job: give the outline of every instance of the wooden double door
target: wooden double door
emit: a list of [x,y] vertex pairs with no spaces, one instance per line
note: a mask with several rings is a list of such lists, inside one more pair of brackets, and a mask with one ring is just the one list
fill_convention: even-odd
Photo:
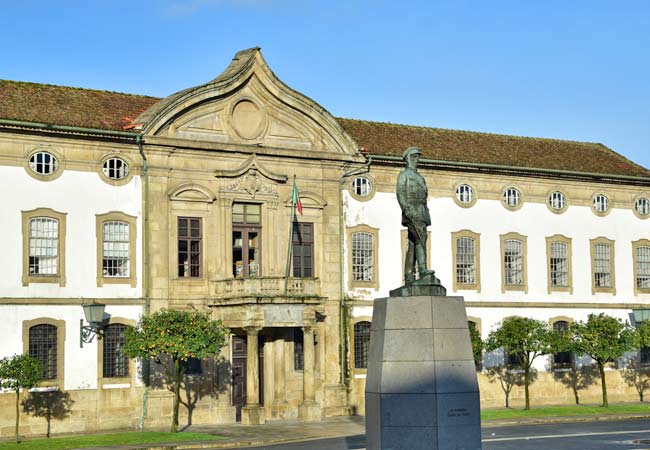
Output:
[[[247,336],[239,336],[235,335],[232,339],[232,403],[236,408],[236,420],[241,422],[241,409],[246,403],[247,369]],[[264,405],[264,345],[265,341],[264,336],[258,336],[258,371],[259,377],[258,381],[259,385],[259,401],[260,405]]]

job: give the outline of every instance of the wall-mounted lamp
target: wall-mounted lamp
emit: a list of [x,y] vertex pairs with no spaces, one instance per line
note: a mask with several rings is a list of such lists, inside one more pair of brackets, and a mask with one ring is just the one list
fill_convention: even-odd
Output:
[[94,336],[97,336],[98,340],[102,338],[102,324],[105,307],[105,304],[97,303],[93,301],[92,303],[82,304],[85,317],[89,325],[84,327],[83,319],[80,319],[80,347],[83,347],[83,343],[88,343],[92,342]]
[[636,324],[639,324],[645,321],[650,321],[650,309],[645,308],[643,309],[633,309],[633,313],[634,319]]

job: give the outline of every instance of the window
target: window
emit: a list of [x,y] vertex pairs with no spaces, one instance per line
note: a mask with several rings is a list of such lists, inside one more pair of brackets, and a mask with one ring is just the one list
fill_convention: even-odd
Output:
[[102,340],[103,350],[103,377],[107,378],[124,377],[129,377],[129,357],[124,353],[125,340],[125,336],[127,325],[117,323],[107,325],[104,329],[104,336]]
[[367,177],[357,177],[352,180],[352,192],[355,196],[360,197],[369,197],[372,193],[372,181]]
[[634,210],[637,216],[641,218],[645,218],[650,217],[650,200],[645,197],[638,197],[635,201]]
[[468,207],[473,205],[475,201],[475,196],[473,188],[467,184],[461,184],[456,187],[455,196],[456,203],[464,207]]
[[314,235],[312,223],[303,223],[293,222],[292,245],[293,273],[293,277],[314,277],[314,272],[313,265],[314,257],[313,253],[314,247]]
[[642,366],[646,366],[650,365],[650,347],[642,347],[639,351],[639,364]]
[[123,160],[119,158],[113,157],[105,160],[102,166],[102,170],[105,176],[113,180],[120,180],[125,178],[128,176],[129,172],[128,164]]
[[202,236],[202,229],[201,218],[178,217],[177,223],[178,255],[178,276],[183,278],[188,277],[201,277],[201,258]]
[[112,212],[104,214],[97,214],[96,219],[97,247],[98,262],[97,281],[98,287],[107,284],[129,284],[134,288],[136,284],[135,254],[136,250],[136,217],[119,212]]
[[367,321],[362,321],[354,324],[354,365],[355,369],[367,369],[368,363],[368,355],[370,339],[370,334],[371,322]]
[[565,195],[561,192],[557,191],[553,191],[549,196],[548,201],[548,205],[552,212],[563,212],[566,208],[567,204]]
[[239,278],[258,277],[262,275],[261,260],[261,204],[253,204],[235,203],[233,206],[233,230],[232,234],[233,256],[233,276]]
[[29,327],[29,355],[36,359],[41,363],[42,369],[42,378],[45,380],[53,380],[57,379],[58,372],[57,349],[57,327],[49,324],[41,324]]
[[348,229],[347,233],[348,243],[348,259],[349,281],[351,287],[369,287],[378,289],[379,284],[377,268],[378,258],[378,230],[365,225],[359,225]]
[[572,269],[571,265],[572,241],[571,239],[561,235],[556,235],[551,237],[546,237],[547,267],[547,274],[548,280],[547,287],[549,293],[554,291],[565,292],[572,292]]
[[502,266],[502,291],[511,290],[527,290],[526,255],[526,237],[515,233],[511,233],[501,236]]
[[190,376],[195,376],[203,374],[201,359],[191,357],[186,360],[181,360],[181,366],[184,374]]
[[614,253],[614,242],[605,238],[599,238],[590,240],[591,248],[592,284],[592,293],[600,292],[615,293]]
[[[573,363],[573,353],[566,351],[553,354],[553,366],[556,368],[561,368],[570,367]],[[558,320],[553,323],[553,332],[559,334],[563,334],[567,332],[569,327],[569,323],[564,320]]]
[[509,187],[504,190],[503,195],[503,203],[506,208],[513,210],[517,209],[521,204],[521,197],[522,199],[521,193],[517,188],[513,187]]
[[594,212],[602,214],[608,212],[609,206],[609,201],[606,196],[602,194],[598,194],[593,197],[592,203],[592,207]]
[[636,241],[632,243],[633,251],[634,276],[635,288],[635,294],[644,293],[650,293],[650,240],[642,239],[643,240]]
[[512,370],[516,370],[521,369],[524,361],[524,355],[519,352],[510,352],[506,349],[504,349],[505,359],[506,364],[508,369]]
[[467,230],[452,233],[453,274],[454,272],[454,290],[464,290],[462,289],[480,290],[480,235]]
[[294,354],[294,371],[300,371],[304,370],[304,334],[302,328],[296,327],[293,332]]
[[65,223],[66,215],[46,208],[41,208],[35,210],[22,212],[23,242],[23,286],[32,283],[57,283],[61,286],[65,286]]
[[58,166],[58,162],[55,156],[50,153],[43,151],[39,151],[32,154],[29,159],[29,165],[30,169],[38,174],[43,175],[48,175],[52,174],[57,170]]

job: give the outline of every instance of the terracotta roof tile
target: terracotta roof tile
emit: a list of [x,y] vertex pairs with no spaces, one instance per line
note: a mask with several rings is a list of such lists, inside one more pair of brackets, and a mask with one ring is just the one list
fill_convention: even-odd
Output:
[[541,138],[524,137],[396,124],[349,119],[336,118],[343,129],[352,136],[359,145],[367,148],[370,154],[401,156],[406,147],[415,146],[422,148],[423,157],[437,160],[549,169],[634,176],[650,176],[650,172],[601,144]]
[[[650,176],[650,172],[601,144],[538,138],[523,137],[366,121],[342,118],[336,118],[340,125],[359,145],[367,148],[371,153],[398,156],[409,146],[417,146],[422,149],[425,157],[438,160],[503,165],[518,167],[554,169],[605,174]],[[162,100],[154,97],[35,83],[0,80],[0,119],[4,119],[110,130],[126,130],[131,129],[134,119]]]
[[0,80],[0,118],[60,125],[111,130],[125,130],[140,113],[159,101],[159,99],[151,97],[96,90],[23,82]]

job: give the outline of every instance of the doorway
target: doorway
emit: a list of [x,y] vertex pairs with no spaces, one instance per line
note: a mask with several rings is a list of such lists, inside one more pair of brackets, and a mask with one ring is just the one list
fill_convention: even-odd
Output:
[[[239,336],[235,335],[232,339],[232,405],[236,407],[236,421],[241,422],[241,409],[246,403],[246,396],[247,354],[247,336]],[[259,397],[260,406],[264,404],[264,346],[265,341],[264,336],[258,336],[258,351]]]

